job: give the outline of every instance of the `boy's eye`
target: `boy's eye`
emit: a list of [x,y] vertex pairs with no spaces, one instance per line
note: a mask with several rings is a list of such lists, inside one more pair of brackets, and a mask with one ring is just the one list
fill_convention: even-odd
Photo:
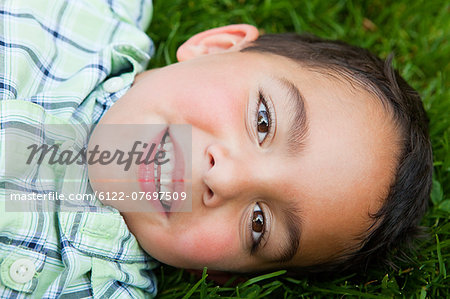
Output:
[[270,114],[265,103],[264,99],[260,96],[259,107],[258,106],[257,117],[257,124],[258,140],[261,145],[267,137],[268,134],[270,130],[271,126]]
[[253,209],[253,213],[251,221],[251,225],[253,244],[253,248],[257,247],[259,244],[265,231],[265,221],[264,214],[260,207],[258,203],[256,203]]

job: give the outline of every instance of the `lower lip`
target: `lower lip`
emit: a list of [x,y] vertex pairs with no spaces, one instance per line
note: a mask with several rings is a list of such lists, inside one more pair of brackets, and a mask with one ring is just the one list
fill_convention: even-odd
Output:
[[[169,135],[173,144],[174,158],[174,167],[172,175],[172,182],[170,189],[172,193],[177,192],[179,193],[184,191],[184,179],[183,181],[185,166],[183,154],[180,146],[171,134],[169,129]],[[140,164],[138,172],[138,179],[142,192],[152,193],[157,191],[154,173],[154,163],[149,164]],[[166,212],[159,200],[150,199],[150,203],[155,210],[168,218],[171,211],[177,211],[182,204],[182,201],[178,200],[173,200],[171,206],[170,211]],[[150,145],[144,154],[145,157],[152,144],[156,145],[154,152],[156,154],[163,137],[169,127],[166,127],[154,138],[150,141],[149,145]]]

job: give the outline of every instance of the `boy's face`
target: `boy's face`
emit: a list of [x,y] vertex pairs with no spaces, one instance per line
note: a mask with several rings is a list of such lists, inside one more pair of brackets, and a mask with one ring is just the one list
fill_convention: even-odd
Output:
[[[167,264],[185,268],[200,268],[207,266],[211,269],[237,271],[247,271],[289,266],[306,266],[329,260],[346,249],[357,244],[356,239],[365,232],[372,222],[368,214],[377,211],[382,204],[392,178],[395,133],[378,99],[344,81],[309,70],[285,58],[269,54],[230,52],[203,56],[139,75],[130,90],[106,114],[101,123],[188,124],[192,125],[192,212],[169,213],[168,217],[161,213],[122,212],[123,217],[140,244],[150,255]],[[91,176],[94,189],[102,189],[101,183]],[[299,104],[302,100],[304,109]]]

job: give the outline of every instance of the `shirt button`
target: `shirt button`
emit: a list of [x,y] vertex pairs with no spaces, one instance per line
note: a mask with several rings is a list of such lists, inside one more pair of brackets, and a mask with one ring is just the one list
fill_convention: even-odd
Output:
[[120,77],[113,77],[104,82],[103,87],[105,91],[109,93],[113,93],[118,91],[124,87],[124,80]]
[[24,258],[22,258],[17,260],[13,263],[12,264],[10,268],[10,275],[11,279],[17,283],[26,283],[30,281],[33,277],[35,273],[36,272],[34,263],[28,259]]

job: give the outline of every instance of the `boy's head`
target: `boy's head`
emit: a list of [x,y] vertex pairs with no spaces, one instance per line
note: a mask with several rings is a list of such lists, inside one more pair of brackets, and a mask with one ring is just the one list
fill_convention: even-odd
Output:
[[[180,47],[177,54],[180,63],[146,72],[138,76],[133,86],[105,115],[100,123],[167,124],[185,123],[192,125],[192,212],[167,214],[122,212],[127,224],[143,248],[158,260],[178,267],[241,271],[254,271],[280,267],[309,267],[320,264],[336,265],[351,258],[359,262],[410,239],[426,206],[431,177],[431,152],[427,132],[427,121],[418,95],[386,64],[364,50],[341,43],[294,35],[270,35],[259,37],[256,28],[248,25],[232,25],[206,31],[193,37]],[[108,192],[111,186],[101,181],[102,171],[110,171],[105,165],[101,171],[90,166],[90,179],[95,190]],[[123,172],[124,179],[137,181],[136,171]],[[135,182],[124,192],[141,191]]]

